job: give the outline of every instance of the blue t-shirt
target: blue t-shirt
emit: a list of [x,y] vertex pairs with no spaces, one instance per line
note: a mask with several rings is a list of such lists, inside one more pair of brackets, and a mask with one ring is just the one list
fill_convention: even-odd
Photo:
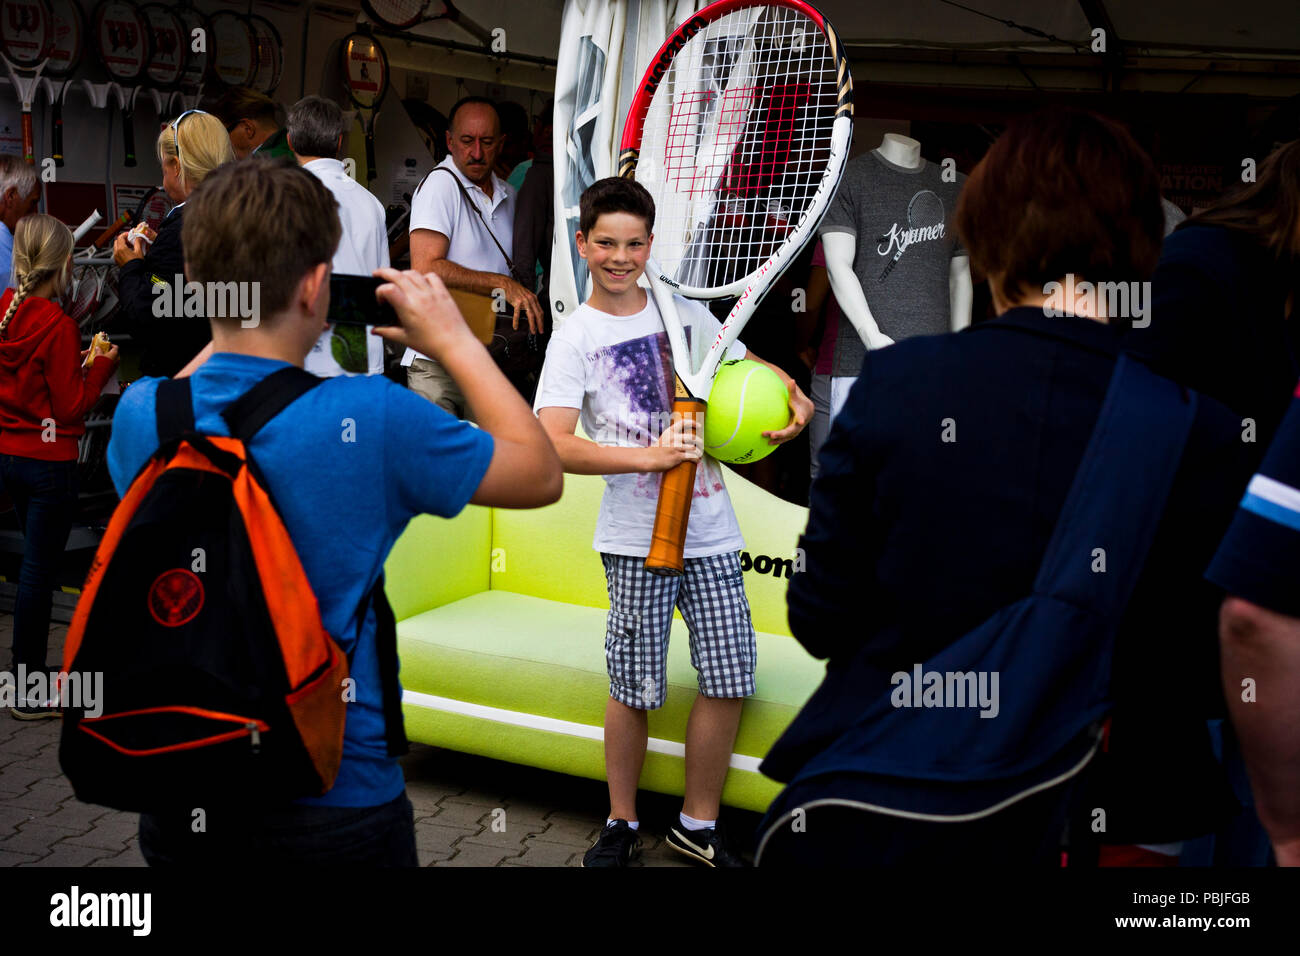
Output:
[[12,285],[12,269],[13,235],[5,224],[0,221],[0,292]]
[[[396,799],[405,787],[399,763],[387,755],[373,608],[368,612],[358,643],[355,612],[380,575],[389,550],[412,517],[423,512],[451,518],[467,504],[487,470],[495,447],[491,435],[455,418],[421,396],[380,377],[343,377],[327,380],[298,399],[259,431],[249,445],[293,542],[318,602],[324,625],[352,658],[351,675],[356,681],[356,701],[348,704],[342,764],[334,787],[324,796],[300,801],[306,804],[349,807],[376,806]],[[288,365],[280,360],[217,352],[190,378],[197,430],[222,437],[229,434],[220,412],[265,376]],[[159,445],[154,411],[159,378],[144,378],[125,389],[115,412],[107,464],[120,495]]]
[[1300,618],[1300,388],[1297,388],[1289,409],[1269,448],[1259,471],[1252,479],[1206,576],[1227,592],[1284,615]]

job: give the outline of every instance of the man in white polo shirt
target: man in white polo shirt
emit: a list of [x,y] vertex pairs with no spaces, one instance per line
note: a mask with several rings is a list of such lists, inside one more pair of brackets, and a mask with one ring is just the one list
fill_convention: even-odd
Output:
[[[370,276],[374,269],[388,267],[390,262],[383,206],[375,196],[346,173],[343,165],[337,158],[346,126],[342,110],[334,101],[317,96],[308,96],[298,101],[290,110],[286,127],[288,142],[299,164],[322,181],[338,201],[342,235],[332,262],[334,274]],[[383,374],[383,341],[371,333],[372,327],[335,326],[322,335],[306,358],[304,368],[317,375],[331,377],[345,373]]]
[[[426,176],[411,199],[410,236],[411,268],[421,273],[436,272],[447,286],[491,296],[498,290],[514,314],[515,323],[524,320],[535,334],[542,331],[542,309],[533,292],[510,277],[515,191],[492,171],[503,142],[498,114],[491,101],[481,97],[465,97],[451,108],[447,138],[449,155]],[[401,362],[408,366],[408,386],[460,418],[470,413],[460,390],[439,364],[409,349]]]

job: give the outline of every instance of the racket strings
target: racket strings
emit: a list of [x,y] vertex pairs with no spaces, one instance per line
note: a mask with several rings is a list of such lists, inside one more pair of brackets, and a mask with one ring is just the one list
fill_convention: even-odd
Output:
[[405,23],[422,16],[428,4],[428,0],[371,0],[369,5],[379,19],[393,23]]
[[758,270],[769,259],[812,203],[825,173],[838,97],[836,67],[828,41],[815,24],[797,12],[782,8],[755,7],[734,11],[707,26],[680,50],[647,108],[636,178],[649,188],[657,205],[655,254],[665,273],[683,285],[698,288],[727,286]]

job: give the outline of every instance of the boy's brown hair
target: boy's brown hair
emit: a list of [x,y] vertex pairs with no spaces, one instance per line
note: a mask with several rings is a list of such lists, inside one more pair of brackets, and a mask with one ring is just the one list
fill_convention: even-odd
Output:
[[579,228],[587,237],[601,215],[612,213],[626,213],[641,217],[645,221],[647,234],[653,231],[655,215],[655,205],[652,197],[644,187],[633,180],[619,177],[607,177],[593,183],[581,194]]
[[[302,278],[318,264],[331,262],[341,235],[337,200],[317,177],[288,160],[253,159],[223,165],[209,175],[191,195],[185,207],[182,238],[187,279],[198,282],[258,282],[262,318],[287,309]],[[240,321],[216,318],[212,321]]]
[[1152,161],[1123,126],[1098,114],[1072,109],[1056,109],[1033,114],[1014,123],[992,146],[964,184],[956,209],[956,228],[970,254],[973,270],[985,276],[1002,276],[1004,296],[1012,301],[1068,274],[1093,282],[1146,280],[1157,265],[1162,242],[1163,217],[1158,176]]

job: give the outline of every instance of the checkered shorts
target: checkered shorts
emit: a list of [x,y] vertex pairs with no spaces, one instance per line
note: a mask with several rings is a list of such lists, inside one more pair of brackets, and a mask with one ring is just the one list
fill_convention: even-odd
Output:
[[606,652],[611,697],[629,707],[648,710],[663,706],[667,690],[667,653],[674,606],[679,607],[688,628],[692,664],[697,671],[700,694],[716,698],[743,698],[755,693],[756,640],[737,551],[700,558],[687,558],[683,576],[659,576],[644,569],[644,558],[602,553],[611,605],[607,621]]

